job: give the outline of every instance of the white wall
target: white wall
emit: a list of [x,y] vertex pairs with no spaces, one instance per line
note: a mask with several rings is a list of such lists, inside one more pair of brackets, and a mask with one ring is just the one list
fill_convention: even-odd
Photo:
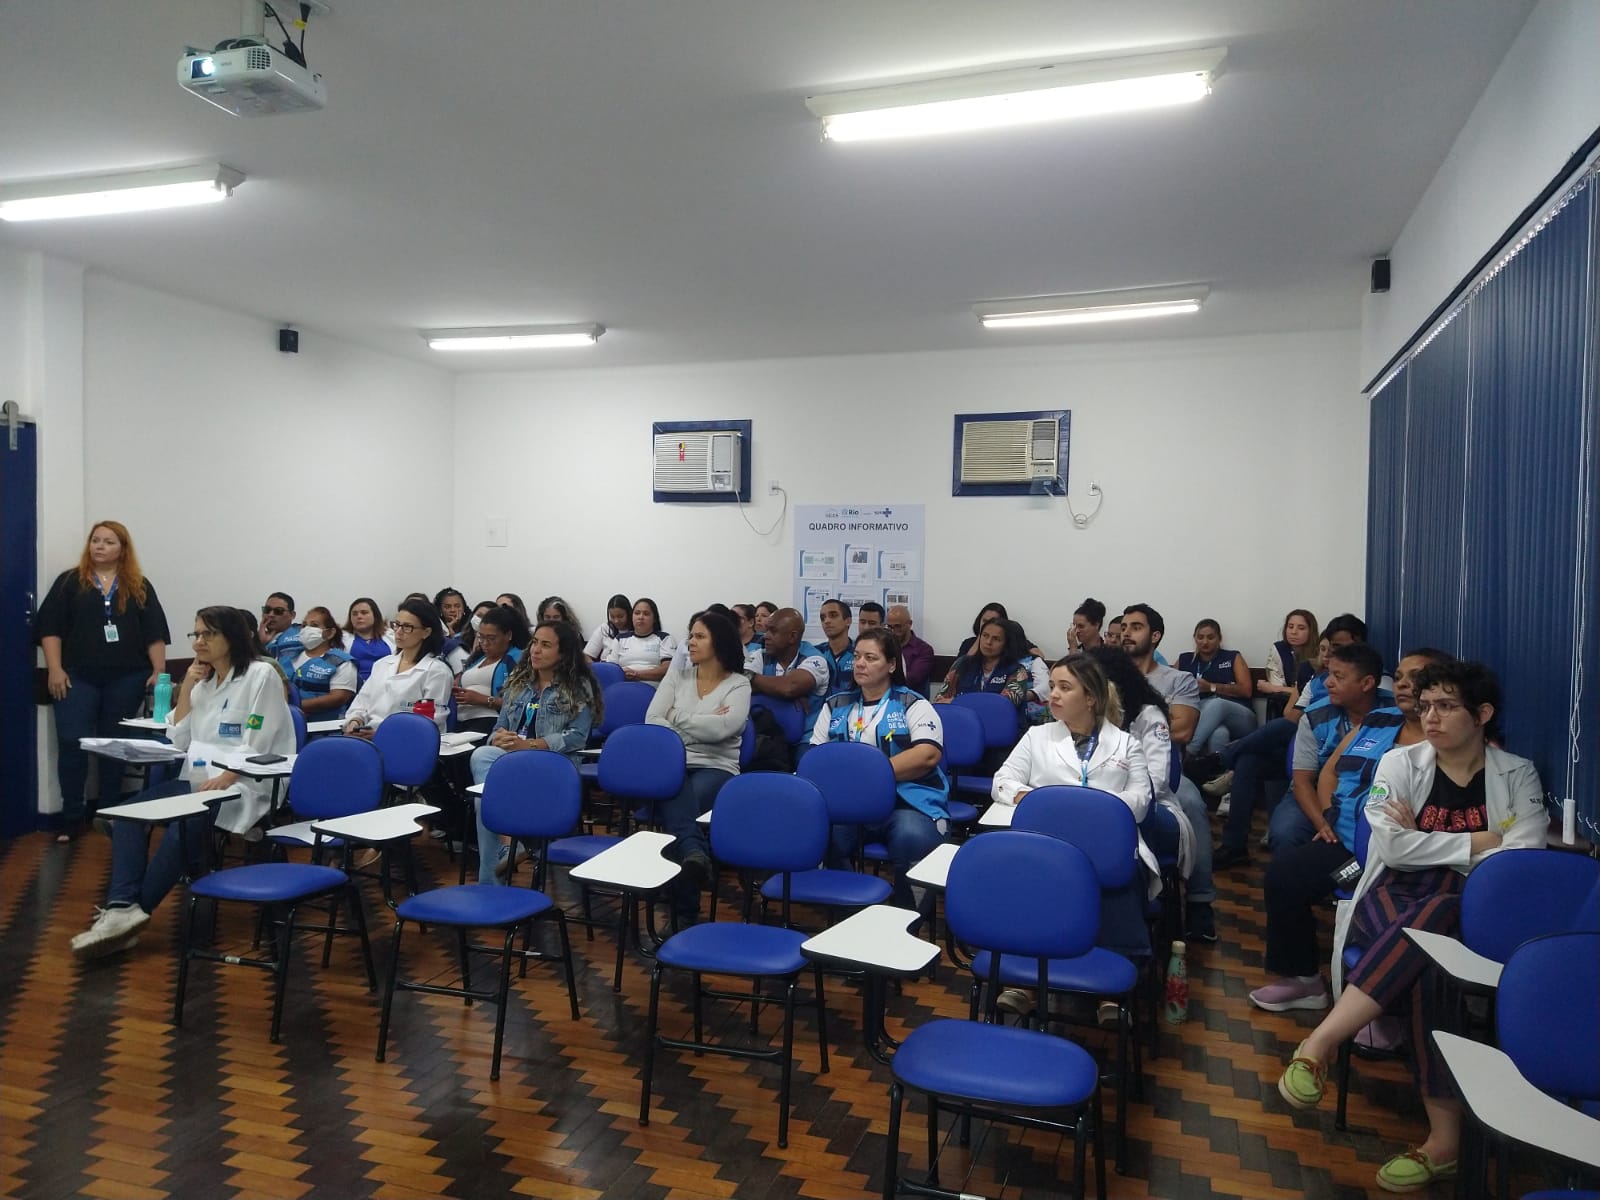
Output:
[[[794,502],[921,502],[927,504],[927,605],[916,626],[940,650],[952,650],[984,601],[1003,600],[1047,651],[1060,650],[1072,609],[1088,594],[1117,607],[1142,599],[1162,610],[1171,631],[1168,649],[1185,649],[1194,620],[1212,615],[1255,663],[1289,607],[1309,606],[1323,619],[1362,605],[1365,554],[1366,406],[1355,393],[1356,334],[1352,331],[1098,346],[467,376],[458,379],[453,583],[475,599],[512,589],[532,604],[548,591],[563,594],[592,626],[611,592],[653,595],[675,631],[705,602],[790,598],[790,517],[767,539],[756,536],[733,507],[650,503],[650,421],[748,417],[754,419],[751,521],[765,529],[779,513],[765,482],[780,479]],[[1059,408],[1072,409],[1071,493],[1081,512],[1091,478],[1106,490],[1104,509],[1086,531],[1075,529],[1060,498],[951,498],[950,477],[953,413]],[[509,517],[510,546],[487,548],[484,527],[489,517]],[[1313,500],[1296,505],[1292,477]]]
[[1543,189],[1600,123],[1600,75],[1595,56],[1600,43],[1600,4],[1592,0],[1544,0],[1533,10],[1391,249],[1392,291],[1364,299],[1360,382],[1371,379]]
[[[443,372],[303,331],[297,356],[278,352],[275,325],[90,272],[86,283],[84,464],[87,519],[115,518],[129,526],[147,573],[158,588],[176,640],[175,655],[187,656],[189,623],[196,608],[215,602],[257,607],[271,589],[287,590],[302,609],[327,604],[340,618],[355,595],[372,594],[387,611],[408,591],[436,587],[450,567],[451,380]],[[73,545],[54,548],[62,564],[81,549],[82,529]]]

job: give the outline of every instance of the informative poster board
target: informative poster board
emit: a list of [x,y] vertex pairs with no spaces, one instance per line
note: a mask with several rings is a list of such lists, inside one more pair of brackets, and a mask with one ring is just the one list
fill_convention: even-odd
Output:
[[806,638],[815,644],[821,641],[820,608],[827,599],[838,598],[849,602],[852,613],[867,600],[884,605],[907,604],[916,620],[922,619],[925,538],[924,505],[809,504],[796,506],[794,534],[794,606],[805,616]]

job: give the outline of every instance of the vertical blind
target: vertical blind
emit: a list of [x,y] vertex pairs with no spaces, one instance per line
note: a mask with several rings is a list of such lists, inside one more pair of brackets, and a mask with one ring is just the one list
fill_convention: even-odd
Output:
[[1371,396],[1367,587],[1367,615],[1372,641],[1392,663],[1405,650],[1427,644],[1493,666],[1505,690],[1505,747],[1535,761],[1552,804],[1575,798],[1583,834],[1600,837],[1600,617],[1596,576],[1600,568],[1600,247],[1600,175],[1592,168],[1463,298]]

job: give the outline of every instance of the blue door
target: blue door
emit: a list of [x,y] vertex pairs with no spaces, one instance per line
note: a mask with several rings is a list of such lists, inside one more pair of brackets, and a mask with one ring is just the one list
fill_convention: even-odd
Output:
[[35,653],[32,629],[36,590],[37,494],[36,430],[34,424],[0,422],[0,837],[8,838],[33,831],[38,825],[36,741]]

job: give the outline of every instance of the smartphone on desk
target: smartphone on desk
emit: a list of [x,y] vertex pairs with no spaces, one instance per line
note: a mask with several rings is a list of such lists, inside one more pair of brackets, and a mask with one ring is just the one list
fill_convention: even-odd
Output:
[[245,759],[246,763],[254,765],[271,765],[286,762],[286,756],[278,754],[256,754]]

